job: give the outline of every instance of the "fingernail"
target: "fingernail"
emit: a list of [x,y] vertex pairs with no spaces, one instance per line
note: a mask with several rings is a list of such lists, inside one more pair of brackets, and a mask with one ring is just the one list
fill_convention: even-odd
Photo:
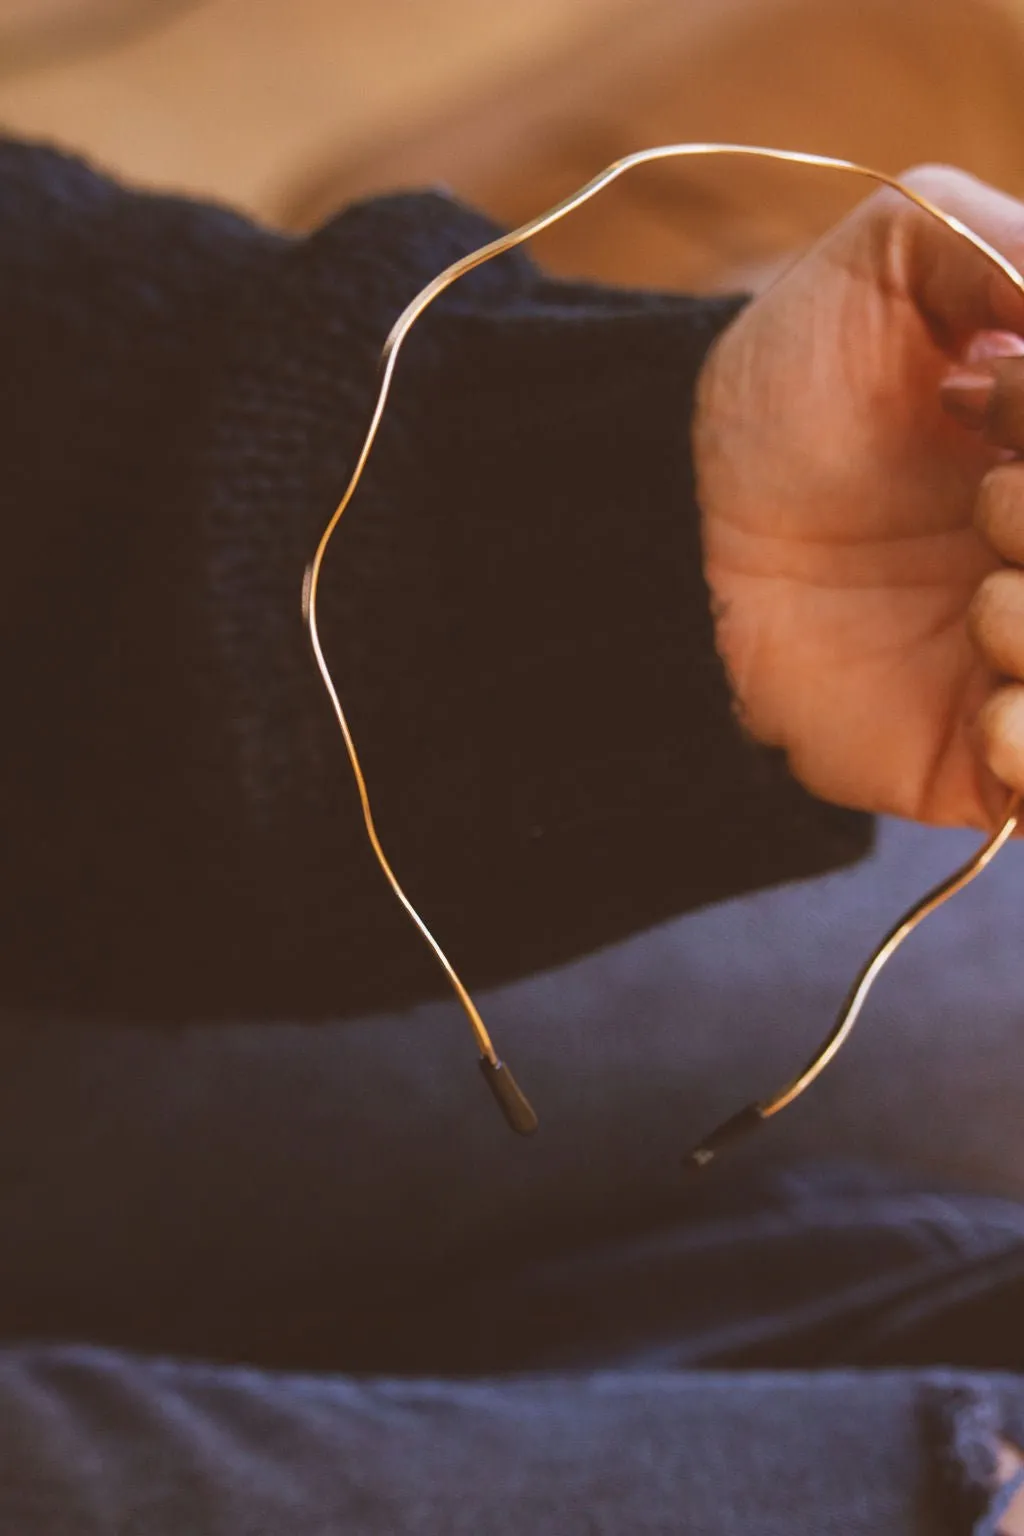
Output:
[[985,422],[995,389],[995,378],[962,370],[948,375],[940,384],[940,398],[943,408],[955,419],[967,427],[976,428],[982,426]]
[[962,362],[969,365],[996,359],[1021,356],[1024,352],[1024,339],[1014,333],[1002,331],[978,332],[971,340],[962,357]]

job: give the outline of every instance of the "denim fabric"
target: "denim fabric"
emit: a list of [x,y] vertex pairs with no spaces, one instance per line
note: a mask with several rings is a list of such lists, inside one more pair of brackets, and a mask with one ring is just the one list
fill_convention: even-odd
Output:
[[444,1008],[313,1032],[283,1027],[162,1034],[13,1020],[0,1036],[0,1487],[0,1535],[353,1536],[400,1533],[682,1532],[686,1536],[916,1536],[995,1531],[994,1444],[999,1434],[1024,1445],[1024,1169],[1016,848],[909,944],[884,980],[851,1046],[812,1096],[701,1181],[685,1182],[676,1155],[719,1114],[780,1078],[822,1028],[868,943],[907,900],[977,841],[887,824],[876,857],[855,873],[719,908],[577,967],[489,999],[487,1011],[545,1119],[532,1144],[510,1139],[478,1084],[461,1020]]
[[429,1373],[490,1374],[505,1371],[592,1368],[627,1363],[634,1369],[883,1367],[936,1364],[1024,1371],[1024,1205],[971,1194],[939,1194],[866,1169],[811,1166],[736,1182],[676,1223],[626,1239],[526,1259],[392,1282],[344,1335],[343,1359],[349,1368]]
[[[1002,1200],[928,1195],[852,1169],[810,1169],[739,1187],[678,1227],[559,1258],[450,1277],[451,1291],[415,1272],[346,1328],[318,1330],[316,1347],[350,1364],[317,1374],[155,1358],[68,1344],[12,1346],[0,1352],[0,1536],[399,1536],[530,1536],[653,1532],[698,1536],[994,1536],[1002,1503],[995,1470],[998,1439],[1024,1445],[1024,1376],[971,1369],[980,1363],[1024,1367],[1024,1208]],[[957,1363],[961,1369],[893,1369],[915,1357]]]
[[1022,850],[1011,846],[976,883],[916,933],[885,972],[851,1042],[812,1093],[695,1184],[680,1177],[679,1153],[724,1113],[784,1080],[825,1028],[869,945],[906,903],[959,860],[978,839],[887,822],[876,855],[857,871],[719,907],[577,966],[482,1000],[485,1014],[543,1117],[531,1143],[509,1136],[480,1082],[464,1023],[454,1005],[325,1028],[192,1029],[168,1034],[11,1019],[0,1033],[0,1338],[27,1333],[288,1364],[321,1358],[322,1334],[361,1314],[404,1277],[446,1275],[615,1244],[622,1237],[679,1225],[695,1204],[721,1209],[730,1186],[766,1169],[817,1159],[874,1164],[924,1189],[966,1188],[1024,1199],[1024,1056],[1019,1032],[1024,983],[1017,933]]
[[476,1382],[329,1379],[130,1358],[95,1350],[12,1350],[0,1359],[0,1529],[4,1536],[502,1536],[960,1536],[993,1532],[994,1433],[1020,1422],[1024,1385],[1011,1379],[936,1372],[913,1374],[623,1372]]

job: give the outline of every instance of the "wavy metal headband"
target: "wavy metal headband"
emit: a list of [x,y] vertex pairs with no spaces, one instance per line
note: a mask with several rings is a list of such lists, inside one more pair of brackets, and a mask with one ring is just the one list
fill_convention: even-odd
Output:
[[[406,894],[380,844],[356,746],[321,645],[316,613],[320,576],[328,545],[360,482],[380,427],[400,349],[415,322],[436,298],[466,273],[523,243],[577,209],[626,172],[653,161],[700,156],[748,156],[853,173],[894,189],[978,250],[1024,294],[1024,278],[1005,257],[969,227],[893,177],[850,161],[803,152],[734,144],[690,143],[654,147],[622,157],[553,208],[447,266],[411,300],[393,325],[382,350],[376,403],[355,467],[337,507],[324,530],[303,582],[303,610],[316,662],[341,730],[359,795],[367,837],[381,869],[396,896],[434,954],[464,1010],[479,1049],[481,1069],[512,1130],[528,1135],[537,1128],[537,1116],[495,1047],[472,998],[438,942]],[[718,1127],[688,1157],[697,1169],[709,1163],[721,1147],[762,1123],[796,1100],[826,1068],[852,1031],[869,992],[881,969],[906,937],[929,914],[975,878],[1013,835],[1020,813],[1020,795],[1011,794],[1001,826],[963,867],[927,894],[887,934],[857,976],[827,1037],[800,1073],[773,1097],[750,1105]]]

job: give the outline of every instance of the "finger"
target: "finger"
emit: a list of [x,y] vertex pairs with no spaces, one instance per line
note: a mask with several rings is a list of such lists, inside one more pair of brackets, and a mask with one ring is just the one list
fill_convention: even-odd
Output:
[[942,165],[918,166],[897,178],[945,213],[953,216],[991,246],[1017,270],[1019,285],[965,239],[920,208],[901,198],[902,210],[897,209],[895,191],[877,195],[871,217],[891,222],[889,253],[896,282],[910,296],[942,345],[958,350],[971,331],[1001,329],[1017,333],[1024,331],[1024,279],[1018,270],[1024,262],[1024,204],[961,170]]
[[975,526],[994,552],[1008,563],[1024,566],[1024,463],[1013,462],[996,466],[986,474],[980,484],[974,511]]
[[968,611],[968,627],[973,641],[986,663],[994,672],[1010,678],[1024,680],[1024,572],[1004,570],[992,573],[982,581]]
[[983,431],[985,440],[995,446],[1018,452],[1024,449],[1024,357],[1003,357],[969,368],[956,366],[940,381],[939,399],[946,412],[968,428]]
[[984,760],[991,771],[1000,782],[1013,790],[1024,791],[1024,686],[1014,683],[999,688],[991,695],[979,713],[976,727]]

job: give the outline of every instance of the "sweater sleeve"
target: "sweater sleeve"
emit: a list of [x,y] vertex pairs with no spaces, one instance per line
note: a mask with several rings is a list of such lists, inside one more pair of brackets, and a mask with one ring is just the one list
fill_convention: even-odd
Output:
[[[46,148],[0,145],[0,420],[6,561],[1,672],[6,719],[0,1004],[154,1022],[267,1017],[314,1019],[404,1005],[443,991],[442,975],[385,885],[367,846],[344,748],[310,656],[299,607],[303,570],[352,467],[374,398],[378,352],[397,313],[430,276],[495,233],[484,219],[440,194],[407,194],[355,205],[305,240],[278,237],[218,208],[128,192]],[[391,402],[363,482],[329,550],[320,599],[322,638],[363,759],[382,841],[404,885],[471,985],[482,986],[551,967],[710,901],[838,867],[869,846],[869,819],[811,798],[778,755],[743,736],[714,646],[688,445],[694,383],[707,347],[745,301],[654,295],[550,281],[518,251],[470,274],[420,320],[399,359]]]

